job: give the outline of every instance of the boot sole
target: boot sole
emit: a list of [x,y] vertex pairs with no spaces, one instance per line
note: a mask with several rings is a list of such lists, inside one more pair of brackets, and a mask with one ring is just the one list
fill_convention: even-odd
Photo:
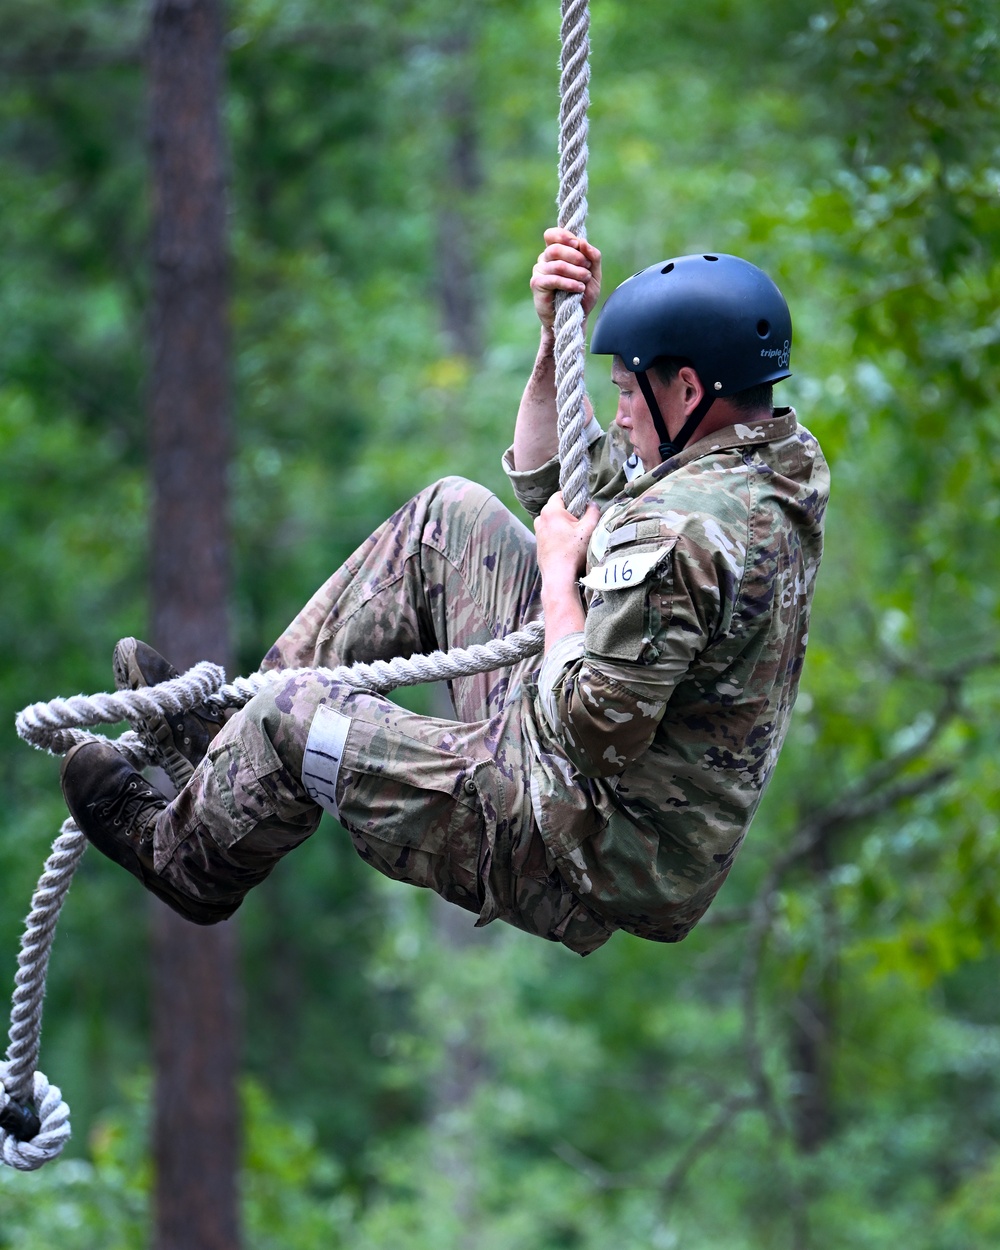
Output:
[[[155,744],[160,754],[163,768],[176,788],[182,790],[194,774],[194,765],[176,746],[173,731],[163,714],[144,718],[143,725],[144,735]],[[120,691],[144,688],[152,689],[143,674],[136,659],[138,640],[133,637],[127,637],[120,640],[114,648],[112,666],[116,689]]]

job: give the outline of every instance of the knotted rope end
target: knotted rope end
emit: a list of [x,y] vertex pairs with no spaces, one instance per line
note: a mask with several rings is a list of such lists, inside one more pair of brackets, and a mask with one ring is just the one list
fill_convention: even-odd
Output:
[[0,1062],[0,1162],[21,1171],[34,1171],[60,1155],[71,1135],[69,1109],[57,1086],[51,1085],[43,1073],[37,1071],[33,1074],[31,1099],[15,1098],[7,1092],[5,1085],[9,1064]]

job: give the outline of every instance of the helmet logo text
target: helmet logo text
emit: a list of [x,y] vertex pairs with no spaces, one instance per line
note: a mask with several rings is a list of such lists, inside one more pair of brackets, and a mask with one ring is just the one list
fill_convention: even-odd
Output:
[[777,358],[778,368],[784,369],[788,367],[790,354],[790,341],[786,339],[782,347],[780,348],[761,349],[761,357],[771,359]]

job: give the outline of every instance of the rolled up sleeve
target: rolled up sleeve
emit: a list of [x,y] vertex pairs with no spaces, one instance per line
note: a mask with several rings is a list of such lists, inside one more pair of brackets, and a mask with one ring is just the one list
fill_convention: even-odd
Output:
[[[532,517],[537,516],[545,504],[560,487],[560,469],[558,457],[554,456],[543,464],[531,470],[518,470],[514,464],[512,445],[503,453],[502,466],[510,482],[517,500]],[[592,447],[604,437],[604,432],[595,417],[591,416],[585,434],[588,447]]]
[[619,773],[644,752],[652,741],[667,701],[651,701],[616,681],[598,662],[584,657],[560,670],[542,705],[548,720],[551,715],[550,726],[576,769],[585,776],[602,777]]

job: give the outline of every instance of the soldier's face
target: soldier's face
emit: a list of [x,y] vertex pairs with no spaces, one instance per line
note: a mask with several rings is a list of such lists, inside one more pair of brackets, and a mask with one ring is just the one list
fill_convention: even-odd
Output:
[[[651,414],[637,382],[635,374],[627,370],[616,356],[610,378],[619,391],[619,400],[615,423],[626,432],[647,473],[662,461],[659,452],[660,438],[656,431]],[[678,378],[667,387],[651,372],[647,374],[668,430],[673,433],[673,426],[676,422],[675,411],[681,410],[683,386],[678,385]]]

